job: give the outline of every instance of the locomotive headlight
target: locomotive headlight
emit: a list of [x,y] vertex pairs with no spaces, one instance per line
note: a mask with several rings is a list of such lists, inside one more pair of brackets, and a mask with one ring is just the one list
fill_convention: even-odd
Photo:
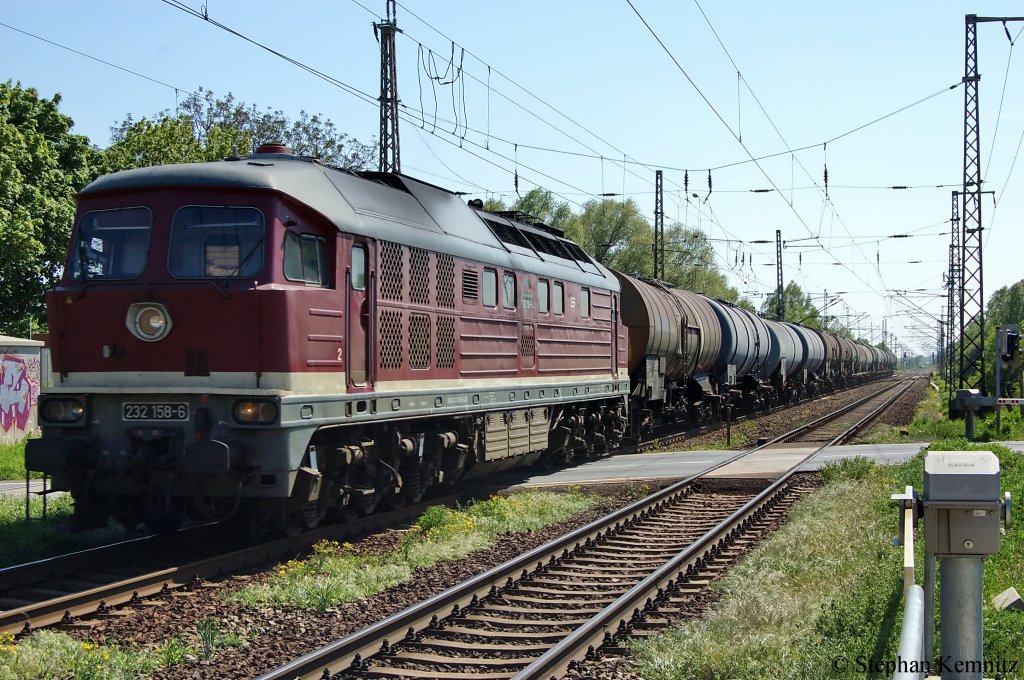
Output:
[[85,414],[85,408],[79,400],[68,398],[49,398],[42,401],[39,407],[39,413],[44,423],[61,424],[74,424],[80,422]]
[[171,328],[171,319],[165,307],[158,303],[135,303],[129,306],[126,321],[126,325],[135,337],[148,342],[154,342],[160,340],[168,334]]
[[235,403],[233,410],[233,414],[236,421],[243,424],[258,425],[265,425],[274,423],[277,419],[278,415],[278,409],[275,402],[268,400],[243,400]]

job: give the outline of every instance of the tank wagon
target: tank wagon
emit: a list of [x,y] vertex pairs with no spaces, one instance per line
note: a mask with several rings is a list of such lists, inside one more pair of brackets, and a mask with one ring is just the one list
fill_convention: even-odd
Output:
[[605,269],[559,231],[520,214],[484,212],[482,205],[402,174],[338,171],[269,144],[247,158],[125,171],[100,178],[82,190],[62,281],[47,296],[54,383],[39,399],[42,438],[27,443],[26,467],[52,475],[52,488],[73,494],[77,526],[96,525],[112,515],[122,523],[169,530],[185,520],[246,519],[255,529],[294,530],[419,499],[429,487],[540,460],[560,463],[605,453],[629,435],[642,438],[659,422],[711,423],[730,405],[746,411],[844,386],[893,369],[894,356],[865,348],[826,332],[770,321],[726,302]]
[[28,443],[27,467],[53,475],[53,488],[72,492],[78,525],[93,525],[111,515],[126,524],[170,529],[185,519],[224,519],[240,513],[261,524],[301,530],[331,516],[370,512],[379,504],[418,500],[429,486],[537,460],[541,454],[561,461],[617,447],[626,428],[628,383],[625,329],[619,322],[619,287],[614,275],[553,229],[483,212],[443,189],[401,175],[336,171],[274,145],[246,158],[213,163],[161,166],[118,173],[97,179],[79,194],[76,224],[62,281],[47,297],[55,382],[39,401],[43,438]]
[[785,322],[768,321],[743,308],[691,292],[672,289],[657,281],[643,281],[616,271],[622,294],[622,320],[629,338],[628,366],[631,378],[632,436],[641,438],[650,434],[658,423],[683,422],[695,427],[725,418],[724,407],[731,406],[740,414],[847,387],[891,373],[896,363],[893,353],[843,338],[832,333]]

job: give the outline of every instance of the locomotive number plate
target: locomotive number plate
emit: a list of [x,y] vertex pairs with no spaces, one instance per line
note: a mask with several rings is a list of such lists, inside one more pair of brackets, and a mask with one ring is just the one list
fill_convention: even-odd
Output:
[[122,407],[122,413],[124,421],[187,421],[189,417],[189,407],[187,403],[151,403],[123,402]]

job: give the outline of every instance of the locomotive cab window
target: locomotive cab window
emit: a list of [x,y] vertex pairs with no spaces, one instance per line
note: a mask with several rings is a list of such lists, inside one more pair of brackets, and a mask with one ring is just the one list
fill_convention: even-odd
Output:
[[503,305],[505,309],[514,309],[516,306],[516,278],[514,273],[508,272],[504,272],[503,277]]
[[303,282],[309,285],[324,287],[328,287],[328,269],[324,239],[307,234],[299,234],[289,231],[285,233],[284,256],[284,272],[286,279],[290,281]]
[[539,279],[538,282],[537,294],[538,308],[539,313],[547,314],[549,310],[549,282],[545,279]]
[[587,288],[581,288],[579,313],[581,318],[590,318],[590,290]]
[[483,273],[483,304],[487,307],[497,307],[497,271],[490,269],[485,269]]
[[262,213],[254,208],[187,206],[178,210],[174,217],[170,242],[169,271],[174,277],[187,278],[211,277],[216,278],[256,276],[262,269],[264,257],[264,221]]
[[367,257],[365,245],[353,245],[352,249],[351,268],[351,286],[353,290],[366,290],[366,267]]
[[552,311],[557,315],[562,315],[564,312],[564,288],[562,282],[553,282],[552,297],[551,303]]
[[135,207],[131,208],[88,212],[81,218],[75,240],[72,244],[69,264],[71,276],[76,280],[113,279],[130,279],[139,276],[145,269],[148,256],[152,216],[147,208]]

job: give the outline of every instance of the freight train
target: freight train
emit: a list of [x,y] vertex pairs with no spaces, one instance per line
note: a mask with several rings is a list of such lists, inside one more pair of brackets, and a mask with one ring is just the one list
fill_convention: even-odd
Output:
[[564,462],[613,450],[626,438],[647,436],[660,422],[706,423],[722,417],[727,406],[749,411],[892,372],[893,354],[797,325],[769,321],[727,303],[608,270],[557,230],[519,214],[485,212],[481,204],[402,174],[338,171],[276,145],[265,145],[250,157],[130,170],[99,178],[82,190],[62,281],[47,297],[54,383],[39,399],[42,437],[27,443],[26,466],[52,476],[52,488],[73,494],[76,526],[93,526],[111,516],[129,527],[142,522],[165,531],[187,520],[245,519],[254,528],[293,531],[420,499],[429,487],[533,462]]

